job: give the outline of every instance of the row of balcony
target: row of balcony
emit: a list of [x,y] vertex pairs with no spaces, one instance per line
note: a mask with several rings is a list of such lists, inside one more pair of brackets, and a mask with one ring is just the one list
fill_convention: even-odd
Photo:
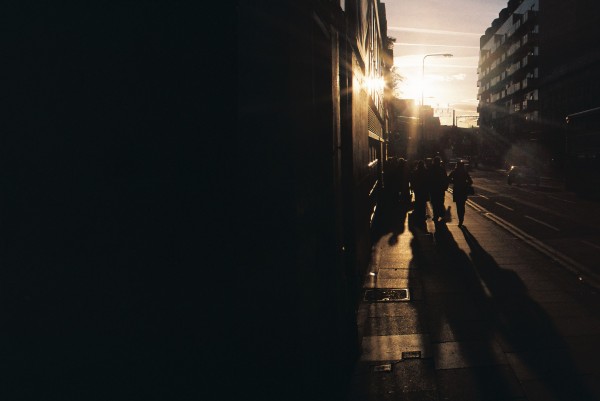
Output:
[[497,57],[493,57],[517,41],[521,41],[522,36],[526,32],[532,32],[537,35],[537,29],[536,25],[538,20],[537,15],[537,11],[529,10],[522,14],[513,14],[514,26],[505,34],[498,34],[494,35],[495,42],[491,49],[487,50],[485,54],[482,55],[480,67],[483,69],[487,68]]
[[[494,104],[500,101],[513,100],[521,101],[524,95],[531,93],[535,90],[538,82],[536,78],[527,78],[521,81],[513,83],[498,91],[487,95],[478,95],[478,100],[482,103],[487,103]],[[532,95],[528,100],[535,100]]]
[[483,87],[482,83],[486,81],[478,81],[479,88],[478,93],[480,95],[486,92],[491,92],[496,91],[503,86],[507,86],[507,82],[510,78],[511,82],[520,81],[524,78],[533,78],[535,75],[535,70],[538,66],[538,56],[534,55],[528,55],[514,63],[502,73],[492,78]]
[[[498,113],[514,114],[517,113],[524,114],[539,110],[539,100],[522,100],[524,101],[514,102],[515,103],[508,102],[503,109],[496,107],[492,108]],[[477,107],[477,111],[482,117],[486,111],[493,110],[489,106],[489,104],[482,104]]]
[[523,38],[527,38],[525,43],[522,44],[515,48],[512,53],[508,54],[502,55],[499,60],[495,61],[489,71],[485,72],[485,70],[480,67],[478,73],[481,75],[480,80],[480,84],[486,80],[486,78],[492,79],[499,71],[506,67],[509,62],[513,62],[527,55],[537,56],[538,49],[537,34],[529,33]]

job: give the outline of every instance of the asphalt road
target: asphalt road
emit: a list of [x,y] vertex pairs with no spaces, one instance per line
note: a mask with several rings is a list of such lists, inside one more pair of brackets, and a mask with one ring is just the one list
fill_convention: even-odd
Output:
[[561,182],[543,177],[539,187],[532,185],[508,185],[505,174],[499,171],[472,170],[471,174],[477,194],[468,198],[471,206],[538,248],[563,263],[565,267],[580,275],[595,286],[600,285],[600,223],[600,203],[580,198],[572,192],[565,191]]

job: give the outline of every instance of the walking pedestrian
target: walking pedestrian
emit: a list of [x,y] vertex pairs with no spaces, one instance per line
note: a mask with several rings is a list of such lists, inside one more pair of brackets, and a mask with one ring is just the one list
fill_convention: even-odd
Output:
[[428,172],[423,161],[419,160],[416,167],[412,172],[410,179],[410,185],[415,196],[414,203],[414,210],[413,212],[418,222],[426,219],[426,207],[429,196],[429,182]]
[[456,204],[456,208],[459,221],[458,225],[462,226],[464,221],[465,209],[465,205],[468,194],[467,190],[474,182],[466,170],[462,161],[458,161],[455,168],[448,176],[449,182],[453,184],[453,200]]
[[435,156],[431,166],[428,170],[429,170],[430,201],[432,206],[433,214],[432,220],[437,223],[439,219],[444,219],[445,209],[444,203],[445,193],[449,185],[448,177],[445,169],[442,165],[440,156]]

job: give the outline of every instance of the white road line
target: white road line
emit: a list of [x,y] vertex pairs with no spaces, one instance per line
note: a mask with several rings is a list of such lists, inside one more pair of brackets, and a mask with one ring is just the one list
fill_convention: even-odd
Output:
[[600,249],[600,245],[595,244],[585,240],[581,240],[581,242],[585,244],[595,248]]
[[587,282],[595,288],[600,290],[600,277],[595,269],[591,269],[586,266],[579,263],[523,231],[471,201],[467,200],[468,205],[479,212],[484,216],[517,237],[523,240],[542,253],[550,257],[565,268],[578,276],[580,280]]
[[493,202],[496,204],[502,207],[511,211],[514,211],[514,209],[510,207],[498,202]]
[[563,199],[549,195],[547,195],[548,197],[553,199],[558,200],[565,202],[576,204],[577,202],[564,199]]
[[561,230],[549,224],[534,218],[526,215],[524,217],[536,222],[543,225],[556,231],[560,231]]
[[490,199],[486,196],[480,194],[479,197],[489,200]]

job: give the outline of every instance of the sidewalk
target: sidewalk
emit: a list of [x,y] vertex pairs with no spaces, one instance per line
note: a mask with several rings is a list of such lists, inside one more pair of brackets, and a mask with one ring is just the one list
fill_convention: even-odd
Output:
[[410,213],[400,210],[387,210],[380,218],[369,272],[364,284],[365,297],[359,309],[359,333],[362,340],[362,349],[348,397],[349,401],[378,400],[600,400],[600,394],[600,300],[598,295],[581,286],[575,277],[471,208],[467,208],[464,227],[458,228],[451,195],[446,193],[446,207],[451,207],[448,224],[435,224],[428,220],[419,226],[412,224]]

